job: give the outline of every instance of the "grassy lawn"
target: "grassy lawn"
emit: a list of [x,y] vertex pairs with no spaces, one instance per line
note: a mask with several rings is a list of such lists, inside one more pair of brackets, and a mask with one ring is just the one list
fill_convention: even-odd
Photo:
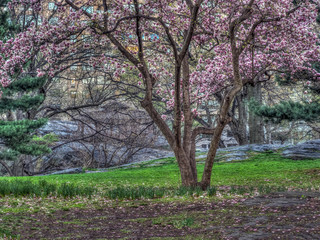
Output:
[[[274,191],[278,189],[315,191],[319,192],[320,186],[320,160],[306,160],[296,161],[282,158],[279,153],[267,153],[259,154],[253,153],[249,160],[227,163],[215,163],[213,173],[212,184],[215,188],[214,194],[210,195],[199,191],[190,193],[180,189],[180,177],[178,168],[174,158],[163,159],[161,165],[155,166],[151,162],[147,164],[142,164],[138,167],[126,169],[115,169],[107,172],[67,175],[58,175],[31,177],[0,177],[0,191],[2,185],[17,181],[26,181],[33,184],[40,184],[44,179],[47,184],[54,186],[72,186],[80,189],[73,197],[64,197],[54,194],[46,196],[27,195],[23,196],[5,195],[0,196],[0,236],[15,236],[15,233],[20,233],[23,226],[34,221],[32,215],[37,214],[43,214],[47,217],[63,212],[67,213],[76,209],[83,211],[104,209],[115,207],[136,207],[161,203],[189,203],[203,201],[223,201],[227,199],[242,198],[258,194],[261,189],[269,188]],[[148,192],[151,188],[164,189],[164,194],[154,199],[144,199],[125,200],[115,198],[111,199],[105,192],[120,188],[133,190],[143,186],[142,191]],[[151,225],[160,225],[165,222],[179,230],[190,225],[199,226],[194,223],[197,213],[191,217],[184,213],[182,218],[169,216],[160,216],[149,221]],[[95,189],[91,196],[81,195],[81,188],[87,187]],[[75,219],[65,221],[64,226],[78,224]],[[201,176],[204,164],[198,162],[199,176]],[[35,231],[39,230],[37,226],[33,226]],[[62,191],[69,191],[68,187]]]
[[[278,153],[266,153],[264,154],[255,154],[250,160],[228,163],[215,163],[213,170],[212,185],[216,186],[235,185],[256,185],[263,184],[279,186],[306,188],[310,187],[319,189],[320,185],[320,160],[291,160],[282,158]],[[71,183],[82,186],[93,186],[102,189],[107,189],[114,188],[118,186],[140,186],[177,187],[181,184],[179,170],[174,158],[165,159],[166,165],[148,167],[148,165],[144,165],[138,168],[126,169],[117,169],[106,172],[68,175],[58,175],[31,177],[15,177],[11,178],[5,177],[0,178],[0,180],[7,180],[12,181],[17,179],[33,181],[38,181],[44,179],[49,182],[60,184],[64,182]],[[199,180],[203,172],[204,164],[198,164]]]

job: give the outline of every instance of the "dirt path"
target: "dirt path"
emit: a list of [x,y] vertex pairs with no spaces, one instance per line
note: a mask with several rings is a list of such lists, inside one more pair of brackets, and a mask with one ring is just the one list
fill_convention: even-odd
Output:
[[71,209],[67,211],[58,211],[52,214],[19,215],[20,222],[15,230],[15,234],[20,234],[22,239],[158,239],[234,239],[320,239],[320,193],[295,192],[268,194],[270,195],[248,199],[244,201],[228,200],[217,202],[196,202],[187,204],[175,203],[158,203],[136,202],[130,207],[109,207],[98,209]]

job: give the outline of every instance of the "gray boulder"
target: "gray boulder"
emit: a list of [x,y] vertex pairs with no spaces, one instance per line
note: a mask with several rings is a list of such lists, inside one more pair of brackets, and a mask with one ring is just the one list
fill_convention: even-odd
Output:
[[72,169],[67,169],[59,171],[49,174],[47,175],[51,175],[64,174],[78,174],[83,172],[83,169],[81,168],[70,168]]
[[247,145],[239,146],[234,147],[224,148],[219,149],[218,151],[223,151],[246,152],[250,151],[259,152],[274,151],[288,147],[287,145],[275,144],[251,144]]
[[217,161],[227,161],[225,162],[244,160],[248,159],[250,156],[250,152],[261,152],[274,151],[287,148],[288,147],[287,145],[273,144],[260,144],[262,145],[256,144],[251,144],[247,145],[233,147],[223,148],[218,149],[217,154]]
[[313,159],[320,159],[320,139],[316,139],[318,140],[311,140],[304,143],[298,144],[294,146],[287,148],[282,154],[284,157],[289,158],[294,160]]
[[75,122],[70,121],[54,120],[50,120],[45,126],[40,129],[40,133],[43,134],[44,134],[54,133],[61,138],[67,138],[72,134],[73,134],[77,133],[78,129],[78,124]]
[[133,162],[134,163],[149,160],[170,157],[174,156],[173,155],[172,151],[168,151],[150,148],[143,148],[136,152],[132,155],[126,155],[126,147],[118,148],[112,145],[108,145],[106,150],[106,154],[98,148],[94,148],[94,146],[89,143],[83,144],[75,142],[69,143],[68,144],[62,144],[64,142],[59,142],[57,145],[61,144],[59,148],[54,149],[52,153],[42,158],[41,168],[37,171],[46,171],[50,172],[54,169],[63,169],[78,168],[83,166],[87,166],[86,163],[92,161],[94,164],[94,166],[89,166],[96,168],[107,168],[113,166],[121,165]]
[[[49,171],[52,169],[64,169],[75,168],[83,166],[84,160],[86,156],[84,155],[85,151],[85,146],[79,143],[75,142],[71,143],[65,144],[53,150],[52,153],[47,155],[42,158],[43,160],[42,164],[40,171]],[[57,145],[64,143],[62,142],[58,142]]]
[[248,153],[246,152],[239,151],[237,152],[233,152],[225,154],[224,157],[226,158],[225,161],[232,161],[245,160],[249,158]]

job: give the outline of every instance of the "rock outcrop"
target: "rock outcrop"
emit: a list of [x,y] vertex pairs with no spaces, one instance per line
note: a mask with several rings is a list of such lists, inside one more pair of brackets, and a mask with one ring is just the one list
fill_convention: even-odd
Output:
[[276,151],[288,147],[287,145],[273,144],[264,144],[260,145],[256,144],[249,144],[251,145],[246,145],[233,147],[225,148],[218,149],[217,156],[217,160],[220,161],[224,161],[228,162],[230,161],[245,160],[249,158],[250,156],[250,152],[261,152]]
[[[140,162],[173,156],[172,150],[171,152],[164,137],[158,136],[153,143],[153,147],[147,146],[140,149],[132,155],[125,156],[127,150],[125,146],[116,149],[116,146],[111,144],[97,145],[97,143],[93,144],[89,142],[84,143],[76,142],[71,142],[67,143],[71,137],[79,134],[81,127],[74,122],[70,121],[53,120],[48,122],[46,126],[40,130],[44,134],[53,132],[59,136],[61,142],[57,143],[60,147],[54,149],[52,153],[44,157],[37,162],[35,168],[40,172],[51,172],[55,170],[76,169],[81,167],[104,168],[131,163]],[[320,139],[292,146],[276,144],[261,144],[263,145],[254,144],[230,147],[218,149],[216,160],[228,162],[246,160],[251,156],[251,152],[283,151],[282,154],[284,157],[296,160],[301,159],[320,159]],[[200,147],[205,144],[208,148],[210,142],[201,142]],[[206,156],[205,154],[197,157],[199,159],[204,160]],[[201,151],[207,151],[208,149],[202,147]],[[96,164],[90,165],[90,161]],[[86,134],[86,129],[82,130]]]
[[78,174],[83,172],[83,169],[81,168],[70,168],[72,169],[67,169],[59,171],[54,172],[50,174],[47,175],[53,175],[60,174],[58,175],[63,174]]
[[316,139],[318,140],[311,140],[288,148],[283,151],[282,156],[295,160],[312,159],[320,159],[320,139]]

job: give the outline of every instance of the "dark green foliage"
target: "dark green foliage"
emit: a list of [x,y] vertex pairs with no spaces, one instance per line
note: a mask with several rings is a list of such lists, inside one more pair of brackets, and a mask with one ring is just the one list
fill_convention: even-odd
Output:
[[25,181],[18,180],[14,181],[1,181],[0,188],[0,196],[4,196],[12,194],[13,195],[16,197],[18,196],[22,196],[33,195],[40,196],[40,188],[35,185],[37,184],[35,184],[30,181]]
[[51,195],[55,193],[57,189],[57,185],[49,183],[48,182],[44,180],[40,180],[38,183],[39,187],[41,190],[43,196],[47,196]]
[[12,138],[12,134],[19,138],[26,134],[31,132],[34,129],[36,129],[40,127],[46,123],[46,119],[42,119],[37,121],[30,121],[26,119],[22,120],[16,121],[0,121],[0,134],[3,139],[8,139]]
[[14,32],[18,31],[17,30],[17,26],[16,26],[12,23],[10,18],[9,13],[6,9],[6,4],[10,1],[8,0],[0,0],[0,39],[4,40],[4,41],[12,37]]
[[278,104],[271,107],[263,105],[263,106],[256,102],[251,100],[249,104],[249,109],[254,112],[258,116],[265,117],[266,121],[270,121],[274,123],[278,123],[284,120],[295,121],[299,120],[303,120],[309,122],[318,121],[320,114],[320,104],[316,102],[309,103],[288,101],[289,102],[281,102]]
[[37,108],[42,102],[43,102],[44,98],[42,95],[32,96],[28,96],[26,95],[22,97],[14,100],[9,98],[4,97],[0,102],[0,112],[5,112],[9,110],[19,110],[26,111]]
[[38,128],[44,125],[48,121],[45,119],[36,120],[32,120],[24,119],[26,120],[12,121],[0,121],[0,133],[1,139],[5,144],[8,149],[1,152],[0,155],[7,160],[14,160],[14,156],[16,156],[19,154],[24,154],[28,155],[37,156],[50,152],[50,150],[46,145],[42,145],[32,140],[33,136]]
[[[308,81],[310,81],[310,85],[307,88],[310,92],[311,93],[317,96],[319,96],[320,94],[320,84],[318,79],[316,78],[312,78]],[[320,73],[320,62],[316,62],[312,64],[312,66],[316,71]]]
[[[3,92],[2,97],[0,100],[0,113],[10,110],[20,110],[25,111],[36,108],[44,101],[44,96],[40,94],[34,94],[34,92],[42,87],[45,83],[47,79],[46,77],[32,77],[28,76],[26,77],[19,78],[12,82],[9,86],[5,88],[1,88],[2,92]],[[17,93],[23,96],[16,97]]]
[[203,192],[201,188],[199,187],[194,188],[192,187],[186,187],[182,186],[180,187],[175,191],[175,195],[180,196],[188,195],[191,196],[194,194],[197,196],[200,196]]
[[8,94],[9,95],[19,91],[28,92],[39,89],[40,88],[46,83],[47,79],[45,76],[36,78],[34,77],[27,76],[27,77],[22,78],[17,81],[12,82],[8,87],[4,89],[4,92]]
[[0,153],[0,159],[4,159],[8,161],[12,161],[16,160],[19,155],[19,152],[15,151],[11,149],[6,149],[1,152]]
[[280,191],[284,191],[287,189],[284,187],[280,187],[267,185],[249,186],[236,186],[232,185],[230,188],[224,189],[219,189],[215,186],[210,186],[205,192],[199,187],[194,188],[181,186],[181,187],[175,189],[169,188],[161,188],[138,186],[140,187],[118,187],[114,189],[110,190],[106,192],[105,196],[110,199],[126,200],[149,199],[162,198],[166,196],[171,197],[197,197],[204,196],[213,197],[219,192],[227,195],[232,194],[244,195],[245,194],[252,194],[257,191],[260,194],[266,194],[272,192]]
[[[27,112],[31,110],[36,110],[44,100],[44,96],[39,94],[40,90],[46,82],[47,78],[46,76],[42,77],[24,76],[18,71],[12,77],[12,82],[7,88],[0,87],[2,94],[0,101],[0,114],[8,115],[6,121],[0,119],[0,142],[5,146],[0,149],[0,159],[5,160],[15,160],[21,154],[36,156],[51,152],[46,143],[33,141],[36,131],[41,127],[46,124],[47,120],[43,119],[35,120],[33,119],[21,119],[14,121],[13,118],[8,117],[18,111],[20,116],[24,115],[27,118]],[[5,42],[9,37],[13,37],[16,32],[17,28],[11,24],[10,16],[8,11],[5,11],[7,0],[0,0],[0,39]],[[29,67],[27,64],[25,68]]]
[[289,86],[293,84],[293,81],[290,73],[286,73],[284,77],[279,76],[281,75],[276,75],[275,77],[275,81],[281,86]]

